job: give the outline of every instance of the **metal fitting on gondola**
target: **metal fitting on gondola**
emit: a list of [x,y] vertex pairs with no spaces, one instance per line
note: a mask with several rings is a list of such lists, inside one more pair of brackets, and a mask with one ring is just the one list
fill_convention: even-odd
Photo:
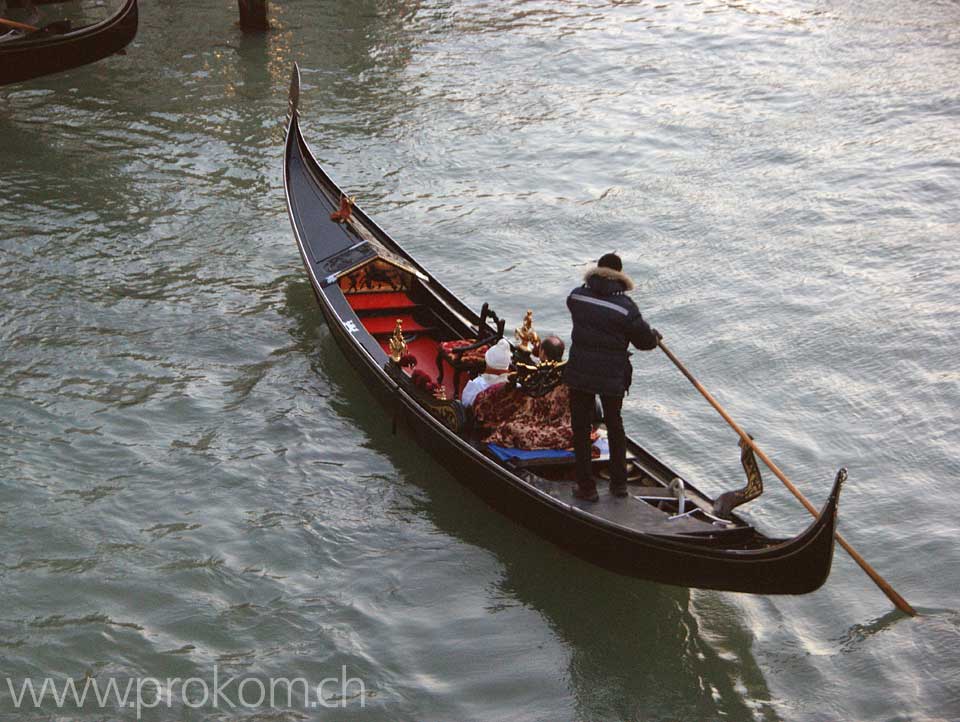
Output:
[[399,363],[401,359],[407,352],[407,345],[404,339],[402,329],[402,319],[397,319],[393,333],[389,341],[389,353],[390,357],[395,363]]

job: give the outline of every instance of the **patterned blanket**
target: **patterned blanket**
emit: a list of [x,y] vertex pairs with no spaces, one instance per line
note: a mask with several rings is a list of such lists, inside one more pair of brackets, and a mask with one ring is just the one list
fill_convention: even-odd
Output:
[[475,426],[479,433],[481,441],[507,447],[532,450],[537,449],[567,449],[572,447],[573,439],[570,419],[569,392],[567,385],[560,384],[544,396],[534,398],[507,384],[498,384],[481,392],[473,403]]

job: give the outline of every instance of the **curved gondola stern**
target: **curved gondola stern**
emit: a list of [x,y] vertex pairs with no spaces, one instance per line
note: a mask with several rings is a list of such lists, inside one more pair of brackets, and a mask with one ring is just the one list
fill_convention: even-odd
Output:
[[140,17],[138,0],[133,0],[130,4],[128,12],[124,15],[124,21],[131,29],[130,39],[127,44],[133,40],[139,29],[139,25]]
[[839,498],[842,487],[847,478],[847,468],[841,467],[836,474],[829,496],[812,522],[801,532],[788,543],[794,543],[809,539],[823,533],[828,527],[831,532],[835,531],[838,519]]
[[762,552],[763,562],[758,559],[757,574],[752,574],[729,586],[715,587],[727,590],[767,594],[806,594],[819,589],[827,580],[831,571],[835,547],[840,492],[847,477],[847,469],[841,468],[837,473],[830,493],[816,517],[806,528],[793,538],[784,540]]
[[120,36],[117,44],[118,46],[111,54],[125,54],[127,46],[135,39],[139,30],[140,17],[138,0],[130,0],[128,3],[112,22],[125,30],[124,34]]
[[792,593],[805,593],[814,591],[823,585],[830,574],[834,552],[838,519],[839,500],[842,487],[847,478],[847,468],[841,467],[836,474],[831,492],[814,522],[797,538],[807,538],[810,542],[810,548],[819,550],[809,560],[811,568],[817,572],[809,575],[806,586]]
[[829,523],[835,532],[838,519],[838,515],[839,499],[843,484],[845,483],[848,473],[846,467],[841,467],[836,474],[831,492],[821,511],[815,524],[825,525]]

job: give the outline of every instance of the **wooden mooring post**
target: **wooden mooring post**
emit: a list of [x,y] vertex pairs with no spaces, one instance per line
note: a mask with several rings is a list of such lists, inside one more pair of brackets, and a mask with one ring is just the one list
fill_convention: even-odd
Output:
[[238,0],[241,28],[245,31],[260,32],[269,30],[270,26],[267,18],[268,0]]

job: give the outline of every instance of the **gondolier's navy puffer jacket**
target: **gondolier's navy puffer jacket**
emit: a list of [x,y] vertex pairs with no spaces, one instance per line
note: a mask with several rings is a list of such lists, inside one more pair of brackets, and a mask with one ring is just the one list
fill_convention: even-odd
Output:
[[570,293],[566,302],[573,320],[572,344],[565,373],[565,381],[571,388],[608,396],[623,395],[630,385],[632,374],[628,348],[631,343],[638,349],[651,350],[657,347],[659,334],[645,322],[635,303],[625,293],[633,288],[633,281],[625,274],[606,267],[595,267],[586,274],[585,283]]

